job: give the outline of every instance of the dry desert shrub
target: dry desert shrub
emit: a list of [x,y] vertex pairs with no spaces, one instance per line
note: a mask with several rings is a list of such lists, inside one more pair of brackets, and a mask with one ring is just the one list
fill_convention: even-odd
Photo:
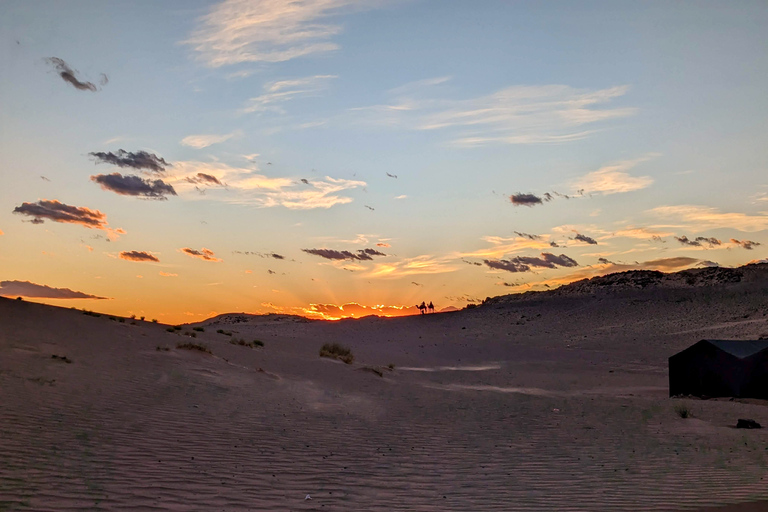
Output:
[[319,352],[320,357],[326,357],[340,360],[347,364],[351,364],[354,360],[354,356],[349,348],[337,343],[326,343],[321,348]]
[[195,350],[210,354],[213,352],[205,345],[196,343],[186,342],[188,343],[178,343],[176,347],[178,349]]

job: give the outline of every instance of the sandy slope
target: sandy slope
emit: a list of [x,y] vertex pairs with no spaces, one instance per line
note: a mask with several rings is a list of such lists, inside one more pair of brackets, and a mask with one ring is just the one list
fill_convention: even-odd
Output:
[[[768,410],[762,402],[671,400],[667,397],[666,357],[704,337],[749,338],[768,333],[766,287],[753,283],[747,286],[553,295],[494,301],[474,310],[396,319],[370,318],[337,322],[308,322],[289,317],[221,317],[201,324],[206,330],[195,339],[165,330],[165,326],[87,316],[78,311],[2,299],[0,306],[0,510],[574,510],[685,510],[768,498],[768,431],[735,430],[736,418],[748,417],[768,425]],[[317,357],[318,349],[327,340],[350,345],[357,359],[352,366]],[[232,345],[217,329],[230,330],[235,338],[262,339],[266,347],[255,349]],[[214,355],[173,348],[183,341],[204,342]],[[363,367],[391,363],[397,368],[381,377]],[[688,404],[696,417],[683,420],[673,410],[678,404]]]

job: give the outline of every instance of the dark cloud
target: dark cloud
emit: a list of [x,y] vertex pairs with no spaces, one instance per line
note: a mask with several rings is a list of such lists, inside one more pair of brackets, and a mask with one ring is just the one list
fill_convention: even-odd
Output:
[[684,235],[679,237],[675,236],[674,238],[683,245],[699,247],[703,247],[705,243],[709,247],[719,246],[723,242],[713,237],[698,237],[692,240]]
[[123,251],[119,253],[119,258],[130,261],[141,262],[158,262],[160,261],[157,257],[150,253],[145,251]]
[[359,250],[355,253],[346,250],[342,251],[327,249],[302,249],[303,252],[331,260],[373,260],[372,256],[385,256],[387,255],[374,249],[367,249]]
[[225,186],[219,179],[212,175],[204,173],[198,173],[193,177],[188,177],[184,179],[188,182],[195,184],[201,184],[214,185]]
[[381,247],[391,247],[391,245],[387,243],[383,242],[380,242],[376,244],[376,246]]
[[62,79],[70,84],[78,90],[87,90],[95,93],[98,90],[96,85],[91,82],[81,81],[76,77],[77,72],[71,68],[64,60],[56,57],[46,58],[46,62],[54,67]]
[[422,287],[423,285],[423,284],[413,281],[412,280],[411,284],[417,286]]
[[203,247],[200,251],[185,247],[185,248],[180,249],[180,251],[190,256],[202,259],[208,261],[217,262],[221,262],[222,260],[215,257],[214,252]]
[[658,235],[652,235],[651,240],[658,242],[665,243],[666,243],[666,241],[662,239],[662,237]]
[[613,264],[613,262],[603,257],[599,257],[601,258],[598,258],[598,262],[601,264]]
[[467,264],[477,266],[482,266],[482,263],[465,260],[463,257],[461,261]]
[[46,177],[41,175],[40,178],[45,181],[48,182],[52,181],[50,179]]
[[549,202],[553,200],[554,198],[549,192],[543,194],[543,200],[547,202]]
[[561,247],[554,241],[550,241],[549,243],[551,247],[556,248]]
[[309,185],[310,184],[308,180],[303,178],[299,180],[301,181],[301,182],[307,185]]
[[67,288],[56,288],[45,285],[36,284],[28,281],[0,281],[0,295],[5,296],[20,296],[36,298],[67,299],[107,299],[107,297],[102,297],[71,290]]
[[503,260],[484,260],[484,263],[490,268],[514,272],[527,272],[534,268],[543,268],[572,267],[578,266],[577,262],[571,258],[563,254],[557,256],[551,253],[541,253],[539,257],[531,257],[521,256]]
[[372,211],[373,211],[375,210],[376,209],[368,205],[364,205],[366,208]]
[[161,173],[165,171],[165,167],[172,165],[162,158],[154,154],[144,151],[130,152],[120,149],[115,152],[92,152],[88,154],[92,156],[97,160],[97,163],[102,162],[111,164],[123,168],[130,168],[152,172]]
[[541,235],[530,234],[517,231],[513,232],[520,237],[525,238],[531,240],[537,240],[541,239]]
[[747,250],[752,250],[754,247],[762,245],[758,242],[746,240],[739,240],[731,238],[729,242],[739,245],[743,248]]
[[575,240],[584,242],[588,244],[595,245],[599,244],[596,240],[588,236],[577,233],[575,237],[574,238]]
[[[29,216],[35,218],[31,221],[36,224],[42,223],[44,218],[55,222],[79,224],[85,227],[110,231],[107,226],[106,215],[97,210],[92,210],[86,207],[77,207],[68,205],[55,200],[40,200],[35,203],[24,202],[21,206],[16,207],[13,212],[19,214]],[[119,234],[123,234],[124,230],[113,230]]]
[[101,73],[100,76],[100,82],[99,80],[101,86],[107,85],[109,82],[109,78],[105,73]]
[[130,175],[124,176],[118,172],[106,175],[100,174],[89,177],[91,180],[101,185],[102,189],[109,190],[121,195],[136,196],[151,199],[165,200],[167,195],[177,195],[173,187],[159,179],[155,180],[148,179],[144,179],[138,176]]
[[391,174],[387,172],[386,173],[386,174],[388,177],[397,179],[398,177],[399,176]]
[[268,274],[272,275],[277,273],[276,272],[271,270],[272,269],[269,269],[267,270]]
[[697,265],[697,266],[706,267],[720,267],[720,264],[716,262],[709,260],[701,260]]
[[531,207],[538,204],[542,204],[542,198],[539,197],[532,194],[527,194],[519,193],[510,196],[510,200],[513,205],[518,206],[526,206]]

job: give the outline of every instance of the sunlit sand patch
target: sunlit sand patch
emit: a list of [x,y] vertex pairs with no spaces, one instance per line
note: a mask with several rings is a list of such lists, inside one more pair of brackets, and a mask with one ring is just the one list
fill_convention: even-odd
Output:
[[482,365],[452,366],[421,367],[398,367],[398,370],[404,371],[425,372],[454,371],[485,371],[501,369],[501,365],[497,363],[492,364]]
[[467,390],[474,391],[486,391],[504,393],[520,394],[534,396],[558,397],[568,395],[565,393],[559,393],[539,388],[527,387],[507,387],[487,385],[476,385],[454,384],[438,385],[430,384],[424,386],[433,389],[440,389],[450,391],[463,391]]

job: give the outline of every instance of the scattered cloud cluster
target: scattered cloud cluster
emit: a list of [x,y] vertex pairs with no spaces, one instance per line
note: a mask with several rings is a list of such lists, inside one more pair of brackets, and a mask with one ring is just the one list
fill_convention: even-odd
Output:
[[115,152],[92,152],[88,154],[95,158],[97,163],[108,163],[123,168],[131,168],[137,170],[159,173],[163,173],[171,164],[161,157],[145,151],[141,151],[131,152],[120,149]]
[[341,26],[326,22],[328,18],[353,10],[375,5],[373,0],[307,0],[295,1],[253,0],[226,0],[212,7],[210,12],[199,20],[199,25],[186,42],[197,52],[198,58],[211,68],[242,63],[265,62],[269,63],[282,62],[301,57],[337,50],[339,46],[330,39],[341,32]]
[[102,174],[90,176],[90,179],[100,185],[102,189],[114,192],[120,195],[135,196],[149,199],[166,200],[168,195],[177,195],[172,185],[168,184],[159,179],[154,180],[150,179],[146,179],[133,175],[128,175],[124,176],[118,172],[106,175]]
[[279,260],[284,260],[286,256],[276,253],[266,253],[250,251],[233,251],[234,254],[249,255],[253,255],[258,256],[264,258],[271,258]]
[[179,250],[182,251],[181,252],[190,256],[193,257],[202,259],[206,261],[216,262],[220,262],[223,260],[216,258],[214,252],[208,249],[204,248],[197,250],[186,247]]
[[107,297],[102,297],[72,290],[68,288],[57,288],[33,283],[29,281],[0,281],[0,295],[13,297],[18,296],[37,298],[64,299],[107,299]]
[[354,260],[361,261],[372,260],[374,256],[386,256],[386,254],[371,248],[366,248],[353,252],[345,250],[341,251],[329,249],[302,249],[303,252],[331,260]]
[[674,237],[680,244],[688,246],[698,247],[711,248],[722,245],[721,241],[714,237],[705,237],[699,236],[694,239],[690,239],[684,235],[682,236],[676,236]]
[[184,179],[189,183],[206,185],[210,186],[212,185],[225,186],[217,177],[210,174],[200,172],[193,176],[189,176]]
[[[51,57],[44,60],[55,68],[59,75],[63,80],[79,90],[95,92],[99,89],[94,83],[87,81],[82,81],[77,78],[77,72],[70,67],[63,59],[56,57]],[[100,83],[102,85],[106,85],[108,82],[108,76],[102,73]]]
[[123,251],[119,253],[119,258],[130,261],[141,262],[158,262],[161,260],[149,252],[145,251],[137,251]]
[[558,267],[573,267],[578,266],[577,262],[571,258],[563,254],[557,256],[551,253],[542,252],[539,257],[532,257],[520,256],[508,259],[494,260],[484,260],[485,265],[493,269],[503,270],[514,273],[521,272],[528,272],[535,268],[548,268],[553,269]]
[[103,230],[108,232],[111,238],[115,238],[118,235],[125,234],[125,231],[121,229],[110,229],[107,224],[106,215],[98,210],[92,210],[86,207],[79,207],[67,205],[56,200],[47,200],[43,199],[33,203],[25,202],[13,210],[13,213],[32,217],[32,223],[39,224],[43,223],[45,218],[54,222],[78,224],[87,228]]

